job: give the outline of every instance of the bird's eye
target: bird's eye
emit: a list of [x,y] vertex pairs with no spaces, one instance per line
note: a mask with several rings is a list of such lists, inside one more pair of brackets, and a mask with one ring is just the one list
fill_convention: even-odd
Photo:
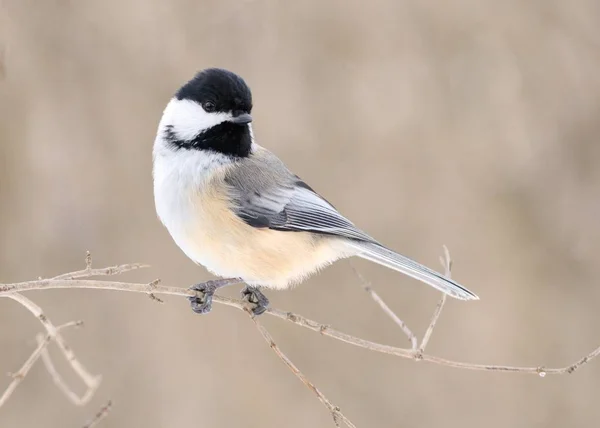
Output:
[[206,112],[214,112],[216,108],[216,106],[214,102],[210,101],[207,101],[202,104],[203,108]]

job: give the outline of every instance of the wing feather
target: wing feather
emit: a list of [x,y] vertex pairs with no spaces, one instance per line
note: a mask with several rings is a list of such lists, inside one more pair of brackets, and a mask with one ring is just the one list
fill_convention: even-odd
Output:
[[258,223],[263,227],[285,231],[304,231],[316,233],[328,234],[363,240],[372,241],[370,237],[359,230],[347,219],[340,214],[335,208],[313,191],[305,187],[295,187],[282,192],[263,193],[258,197],[238,200],[236,212],[242,219],[259,219],[259,223],[255,221],[248,223],[254,226]]
[[230,186],[230,194],[236,214],[248,224],[254,227],[288,231],[300,231],[334,235],[372,242],[376,242],[338,212],[331,204],[319,195],[307,184],[287,169],[280,160],[269,152],[262,150],[244,161],[242,165],[232,169],[225,179]]
[[347,245],[356,251],[356,255],[413,277],[438,289],[456,298],[466,300],[477,299],[477,296],[456,282],[404,256],[386,248],[356,227],[329,203],[298,177],[290,172],[281,161],[272,154],[263,149],[258,149],[252,156],[244,160],[242,165],[232,169],[225,180],[230,186],[233,209],[239,217],[252,227],[294,232],[309,232],[349,238]]

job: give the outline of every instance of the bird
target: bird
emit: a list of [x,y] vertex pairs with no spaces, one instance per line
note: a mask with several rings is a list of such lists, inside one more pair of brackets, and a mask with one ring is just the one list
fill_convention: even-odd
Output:
[[220,68],[208,68],[198,72],[174,93],[162,113],[153,147],[153,179],[155,208],[158,217],[180,249],[193,261],[222,279],[195,284],[189,288],[197,293],[189,298],[193,312],[203,314],[211,311],[214,292],[220,287],[235,283],[245,283],[242,295],[251,304],[253,315],[260,315],[268,309],[269,302],[262,289],[287,289],[301,282],[312,274],[338,260],[356,256],[405,274],[433,287],[452,297],[463,300],[479,300],[476,295],[455,281],[385,246],[357,227],[302,179],[288,169],[282,160],[256,142],[252,127],[252,93],[243,78],[233,72]]

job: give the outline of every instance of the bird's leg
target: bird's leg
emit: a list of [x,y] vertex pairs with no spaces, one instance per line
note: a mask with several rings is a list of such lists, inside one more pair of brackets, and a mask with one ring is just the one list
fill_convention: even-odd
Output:
[[197,292],[199,295],[188,297],[193,311],[200,314],[204,314],[210,312],[212,308],[212,299],[215,292],[218,289],[225,286],[235,284],[242,282],[241,278],[230,278],[226,279],[212,280],[194,285],[188,288]]
[[243,299],[255,305],[252,311],[254,315],[260,315],[266,311],[269,304],[268,298],[256,287],[250,286],[246,286],[241,292]]

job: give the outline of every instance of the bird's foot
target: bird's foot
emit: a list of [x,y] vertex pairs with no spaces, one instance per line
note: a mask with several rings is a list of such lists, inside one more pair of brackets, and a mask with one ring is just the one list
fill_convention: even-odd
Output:
[[243,299],[254,305],[252,312],[255,316],[260,315],[266,311],[269,304],[268,298],[256,287],[246,286],[241,292]]
[[188,288],[199,293],[195,296],[188,297],[193,311],[199,314],[205,314],[211,311],[213,296],[216,290],[224,286],[241,282],[240,278],[232,278],[228,279],[212,280],[194,285]]

